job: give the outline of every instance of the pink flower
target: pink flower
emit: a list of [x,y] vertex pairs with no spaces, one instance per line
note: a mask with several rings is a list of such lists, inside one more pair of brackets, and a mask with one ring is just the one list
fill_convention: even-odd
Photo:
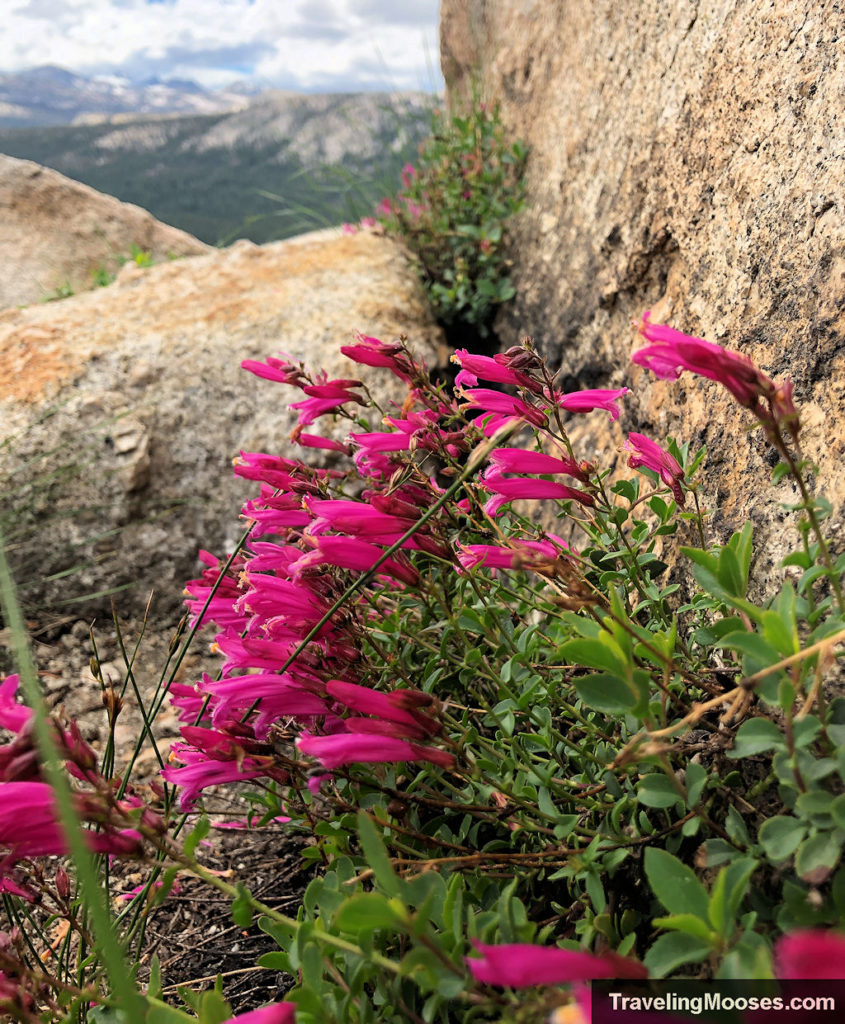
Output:
[[556,947],[541,947],[529,944],[507,944],[496,946],[487,945],[473,941],[482,958],[465,958],[466,963],[476,981],[495,986],[521,988],[542,985],[566,984],[600,978],[620,978],[643,979],[648,976],[646,968],[640,963],[610,951],[597,955],[588,952],[567,950]]
[[794,411],[791,401],[791,385],[788,381],[779,387],[746,356],[700,338],[686,335],[666,325],[654,325],[649,322],[650,313],[646,311],[637,331],[652,344],[635,352],[632,357],[633,362],[649,369],[662,379],[677,380],[683,370],[687,370],[723,384],[741,405],[754,411],[761,418],[765,418],[765,413],[760,404],[761,399],[774,400],[781,394],[784,403],[783,414]]
[[412,434],[400,431],[384,432],[350,433],[349,437],[356,444],[370,452],[385,452],[406,451],[410,450],[412,442]]
[[782,936],[776,944],[774,954],[776,977],[787,980],[832,979],[845,979],[845,935],[838,932],[806,929],[798,931]]
[[465,570],[479,566],[492,569],[532,569],[538,566],[544,566],[560,557],[569,547],[564,541],[557,538],[555,544],[551,541],[515,541],[508,547],[481,544],[473,545],[459,545],[458,561]]
[[[315,549],[301,556],[290,568],[295,577],[304,570],[313,566],[326,564],[353,571],[366,572],[372,569],[377,561],[385,554],[383,549],[371,543],[347,537],[331,536],[320,536]],[[375,571],[379,574],[389,576],[411,585],[415,584],[419,578],[418,573],[408,561],[393,557],[382,562]]]
[[544,426],[548,420],[545,411],[530,405],[521,400],[491,389],[477,388],[458,392],[460,397],[469,401],[461,409],[480,409],[484,411],[502,415],[509,418],[520,418],[537,426]]
[[[124,893],[119,894],[116,898],[120,900],[131,901],[144,892],[147,884],[143,883]],[[177,879],[172,885],[170,892],[174,895],[178,895],[181,890],[181,886]],[[153,884],[151,888],[157,890],[162,888],[163,882],[157,879]]]
[[15,700],[19,683],[19,677],[16,673],[6,677],[0,685],[0,727],[18,734],[30,720],[32,716],[32,711],[28,706],[19,703]]
[[[0,784],[0,846],[10,851],[3,864],[2,871],[12,862],[22,858],[65,854],[67,850],[65,839],[58,822],[53,791],[48,783],[37,781],[13,781]],[[116,831],[108,827],[100,832],[86,831],[85,839],[90,848],[97,852],[110,853],[127,853],[137,851],[140,846],[140,834],[131,830]],[[93,797],[77,793],[77,812],[82,818],[100,817],[103,810]]]
[[404,187],[408,188],[413,180],[417,177],[417,172],[414,166],[410,163],[406,163],[401,172],[401,179]]
[[[340,680],[330,680],[326,685],[327,693],[348,708],[366,714],[375,715],[392,723],[398,724],[418,738],[435,735],[440,729],[440,725],[424,713],[424,709],[430,708],[436,704],[436,700],[421,692],[410,690],[396,690],[389,693],[383,693],[364,686],[353,684]],[[353,720],[347,719],[347,724]]]
[[513,448],[497,448],[490,454],[490,463],[501,472],[528,474],[567,474],[585,482],[589,479],[585,465],[580,465],[571,458],[561,458],[539,452]]
[[344,454],[350,454],[350,448],[341,442],[321,436],[307,433],[297,432],[295,427],[295,436],[292,435],[291,440],[301,446],[315,449],[332,450],[340,452]]
[[420,372],[422,368],[413,362],[404,351],[402,345],[398,343],[387,344],[375,338],[358,333],[357,338],[357,344],[350,346],[341,346],[341,352],[354,361],[365,365],[388,368],[404,381],[410,381],[412,372]]
[[325,413],[340,408],[347,402],[354,402],[358,404],[365,404],[362,397],[349,389],[361,383],[357,381],[329,381],[316,385],[307,385],[302,388],[303,392],[310,397],[290,405],[290,409],[298,411],[298,426],[308,426]]
[[306,504],[315,517],[311,532],[316,535],[329,529],[358,536],[373,536],[394,533],[400,536],[416,523],[416,519],[400,517],[380,512],[368,503],[341,499],[312,500],[308,499]]
[[211,786],[256,778],[267,774],[266,769],[254,759],[243,757],[238,760],[216,760],[200,751],[192,749],[181,743],[174,743],[171,754],[184,763],[181,767],[166,766],[160,773],[165,780],[181,788],[180,801],[180,809],[184,812],[191,811],[202,790]]
[[478,384],[478,378],[488,381],[539,390],[539,386],[526,374],[517,369],[513,369],[496,359],[488,356],[471,354],[465,349],[454,351],[450,360],[461,366],[461,370],[457,376],[455,382],[456,386],[461,387],[466,384],[472,387]]
[[255,1010],[229,1018],[222,1024],[295,1024],[295,1004],[288,1002],[282,1002],[265,1006]]
[[304,733],[295,741],[302,752],[318,759],[326,769],[332,769],[351,763],[393,763],[409,761],[423,761],[450,768],[454,761],[453,755],[439,749],[410,742],[404,739],[374,734],[360,733],[338,733],[321,737]]
[[254,360],[243,360],[240,367],[258,376],[268,380],[300,386],[306,379],[301,366],[290,362],[269,356],[263,364]]
[[678,504],[683,507],[685,500],[681,485],[684,475],[683,469],[674,457],[656,443],[642,434],[630,432],[625,447],[631,453],[628,459],[628,466],[632,468],[643,466],[657,473],[662,481],[670,488]]
[[616,403],[621,397],[629,392],[628,387],[618,389],[593,389],[564,394],[555,394],[555,400],[558,405],[568,411],[578,413],[601,409],[608,411],[612,420],[618,420],[620,412]]
[[522,477],[505,477],[494,468],[485,472],[479,482],[487,490],[494,493],[485,505],[485,512],[491,516],[495,516],[502,505],[516,499],[529,499],[556,498],[562,500],[574,500],[586,506],[592,506],[596,503],[591,495],[583,491],[552,481]]
[[[217,728],[223,728],[231,721],[235,721],[258,701],[257,716],[253,723],[254,734],[260,738],[264,738],[275,721],[287,717],[309,718],[327,713],[326,701],[316,694],[305,690],[294,681],[290,675],[262,672],[240,676],[233,676],[218,680],[205,675],[201,690],[213,695],[212,724]],[[230,759],[236,755],[228,754],[225,759]]]

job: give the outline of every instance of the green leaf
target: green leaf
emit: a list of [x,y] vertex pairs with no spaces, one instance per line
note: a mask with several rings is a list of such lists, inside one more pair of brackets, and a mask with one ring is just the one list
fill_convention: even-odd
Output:
[[158,955],[154,953],[151,960],[150,972],[147,990],[147,996],[153,998],[157,998],[161,996],[162,989],[161,978],[161,967]]
[[203,815],[199,820],[194,828],[185,839],[184,844],[184,851],[188,857],[193,857],[194,854],[201,841],[206,838],[210,830],[210,822],[207,816]]
[[736,735],[733,749],[727,752],[727,757],[735,759],[751,756],[775,749],[783,749],[786,745],[785,737],[779,728],[770,720],[758,717],[750,719],[743,723]]
[[279,951],[274,951],[261,955],[256,962],[258,966],[269,970],[282,971],[288,973],[293,973],[290,960],[287,953]]
[[[198,1015],[200,1024],[222,1024],[232,1018],[232,1009],[218,991],[212,990],[203,994]],[[218,974],[218,982],[223,981]]]
[[645,852],[645,872],[653,892],[671,914],[694,914],[707,923],[709,899],[707,892],[692,870],[666,851],[650,846]]
[[231,913],[234,923],[243,929],[249,928],[253,922],[253,914],[252,897],[247,888],[240,881],[236,886],[238,894],[232,903],[231,909]]
[[725,825],[726,832],[731,840],[738,845],[746,847],[750,846],[750,838],[744,820],[732,804],[728,809]]
[[728,938],[733,929],[733,921],[727,911],[727,881],[728,867],[723,867],[720,871],[710,893],[708,909],[708,917],[717,934],[723,938]]
[[383,928],[394,931],[403,928],[404,918],[384,895],[376,892],[356,893],[345,901],[335,917],[336,926],[344,931],[354,933]]
[[668,808],[683,800],[678,790],[667,776],[660,774],[649,774],[639,781],[637,788],[637,795],[639,802],[647,806],[657,808]]
[[795,810],[801,817],[808,818],[821,819],[829,825],[831,820],[832,805],[831,794],[824,790],[811,790],[800,795],[796,801]]
[[748,888],[751,878],[759,863],[756,859],[748,857],[739,857],[730,863],[726,870],[727,916],[730,921],[735,922],[739,915],[739,910]]
[[721,552],[718,559],[717,578],[719,582],[732,597],[744,597],[746,588],[739,560],[734,551],[729,547],[724,547]]
[[628,675],[628,664],[622,649],[608,632],[602,631],[595,639],[583,638],[576,638],[562,645],[561,654],[568,661],[574,664],[602,670],[613,675],[624,677]]
[[699,938],[711,946],[715,944],[716,935],[706,922],[696,915],[692,914],[677,914],[653,919],[652,923],[654,927],[681,932]]
[[712,944],[692,935],[677,932],[660,936],[646,953],[643,962],[652,977],[661,979],[678,967],[686,963],[696,963],[705,959],[712,950]]
[[589,707],[608,714],[623,714],[630,711],[640,703],[640,694],[622,678],[605,673],[574,677],[573,684],[580,699]]
[[700,801],[707,779],[707,774],[706,770],[702,765],[692,762],[686,766],[685,783],[687,794],[687,806],[691,808],[695,807]]
[[145,1024],[196,1024],[196,1018],[190,1016],[182,1011],[156,1000],[149,999],[150,1006],[145,1019]]
[[383,841],[369,815],[363,811],[359,811],[357,818],[359,837],[366,861],[381,889],[390,896],[399,897],[401,889],[400,881],[393,868],[388,857]]
[[798,848],[795,858],[795,871],[804,881],[814,885],[820,884],[826,880],[836,866],[839,861],[842,850],[842,846],[834,834],[825,832],[814,835],[803,841]]

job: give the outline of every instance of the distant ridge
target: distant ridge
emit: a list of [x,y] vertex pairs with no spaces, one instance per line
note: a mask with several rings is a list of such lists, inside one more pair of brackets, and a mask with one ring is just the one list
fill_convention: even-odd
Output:
[[242,108],[248,101],[242,90],[209,91],[193,81],[176,79],[164,80],[152,78],[138,84],[120,76],[84,76],[53,65],[46,65],[14,73],[0,74],[0,127],[20,128],[53,125],[67,125],[93,119],[102,119],[121,114],[212,114]]
[[[251,99],[240,95],[240,109],[203,115],[115,113],[80,119],[87,123],[13,129],[0,127],[0,153],[37,162],[121,200],[143,207],[158,219],[186,231],[210,244],[226,243],[243,236],[259,244],[368,215],[380,198],[397,190],[401,165],[416,158],[419,142],[430,130],[430,114],[439,98],[423,93],[300,94],[268,91]],[[69,73],[56,69],[38,69],[41,79],[61,83]]]

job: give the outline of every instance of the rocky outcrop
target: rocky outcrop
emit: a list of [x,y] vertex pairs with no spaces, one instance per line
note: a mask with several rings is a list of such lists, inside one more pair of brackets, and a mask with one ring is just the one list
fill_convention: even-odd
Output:
[[[778,0],[763,7],[748,0],[677,0],[643,5],[565,0],[443,0],[441,15],[442,64],[452,103],[477,90],[499,102],[508,131],[528,143],[527,205],[514,230],[512,278],[517,294],[496,322],[503,345],[529,333],[581,385],[632,385],[628,422],[660,439],[668,434],[709,446],[709,501],[726,531],[751,515],[762,529],[782,511],[758,497],[768,487],[768,449],[759,431],[747,435],[748,418],[717,385],[684,377],[678,386],[656,381],[628,363],[636,343],[629,324],[651,307],[655,323],[663,321],[750,355],[777,379],[790,374],[803,414],[807,454],[821,464],[823,486],[837,504],[845,495],[845,256],[845,134],[842,130],[843,47],[840,4],[828,0]],[[791,500],[787,486],[776,497]]]
[[97,271],[115,272],[136,246],[155,262],[208,251],[209,247],[189,234],[160,222],[144,209],[117,200],[40,165],[0,154],[0,307],[36,303],[51,295],[90,289],[95,286],[94,275]]
[[74,617],[108,607],[108,591],[116,591],[120,612],[137,614],[154,588],[158,614],[175,611],[185,579],[194,573],[197,549],[229,550],[242,529],[237,512],[255,485],[232,478],[231,459],[240,449],[292,453],[287,437],[295,421],[286,406],[298,396],[290,389],[239,370],[240,361],[284,353],[332,376],[365,378],[383,404],[390,401],[396,380],[387,372],[353,364],[337,351],[357,331],[389,339],[404,333],[433,365],[442,359],[440,333],[431,320],[414,273],[394,243],[366,232],[344,237],[338,230],[260,247],[244,241],[229,249],[150,268],[127,267],[114,285],[59,302],[0,313],[0,421],[5,442],[0,448],[0,517],[11,536],[11,555],[28,610],[48,609]]

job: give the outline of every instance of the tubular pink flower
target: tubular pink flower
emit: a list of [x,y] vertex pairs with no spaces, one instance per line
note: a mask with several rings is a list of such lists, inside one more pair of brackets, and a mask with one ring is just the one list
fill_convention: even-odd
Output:
[[349,437],[354,443],[371,452],[383,452],[408,451],[411,447],[411,434],[399,431],[387,432],[350,433]]
[[670,488],[677,503],[683,507],[685,500],[681,484],[685,473],[675,458],[655,442],[643,435],[635,432],[630,432],[624,448],[631,453],[628,459],[628,466],[632,468],[643,466],[657,473],[662,481]]
[[[761,400],[771,401],[773,414],[776,420],[788,416],[797,418],[791,398],[792,387],[790,381],[778,386],[746,356],[700,338],[686,335],[666,325],[654,325],[649,322],[650,313],[646,311],[637,331],[652,344],[635,352],[632,357],[633,362],[649,369],[662,379],[677,379],[684,369],[723,384],[741,406],[751,409],[765,423],[771,416],[761,404]],[[797,434],[797,425],[794,420],[786,425]]]
[[454,756],[439,749],[418,744],[394,737],[362,733],[338,733],[333,735],[319,736],[303,734],[295,742],[302,752],[318,759],[326,769],[332,769],[349,763],[393,763],[409,761],[423,761],[449,768],[454,762]]
[[488,469],[480,480],[482,486],[493,494],[484,507],[488,515],[495,516],[502,505],[515,499],[529,499],[556,498],[562,500],[574,500],[589,507],[595,504],[593,497],[586,492],[552,481],[521,477],[504,477],[494,469]]
[[465,958],[466,963],[476,981],[495,986],[521,988],[543,985],[569,984],[598,978],[618,978],[641,979],[648,977],[648,972],[641,963],[609,951],[599,955],[581,951],[572,951],[554,947],[541,947],[529,944],[487,945],[474,941],[475,949],[481,954],[481,958]]
[[315,518],[310,532],[315,535],[322,533],[327,529],[358,536],[370,536],[394,533],[401,537],[417,520],[382,513],[365,502],[341,499],[306,499],[306,505]]
[[344,454],[350,454],[350,450],[348,446],[338,441],[318,435],[293,431],[297,436],[292,436],[292,440],[303,447],[317,449],[338,451]]
[[[52,787],[47,783],[38,781],[13,781],[0,784],[0,845],[10,851],[3,864],[3,870],[20,858],[66,854],[67,848],[64,837],[59,826]],[[107,830],[99,832],[86,831],[85,841],[95,852],[112,853],[126,853],[138,850],[141,836],[131,830],[120,831]],[[78,812],[85,819],[91,811],[99,811],[81,794],[77,794]]]
[[166,781],[180,787],[180,809],[184,812],[190,811],[195,804],[202,790],[211,786],[237,781],[243,781],[266,775],[268,770],[252,758],[245,757],[239,760],[215,760],[198,751],[176,742],[171,749],[171,757],[175,757],[184,763],[181,767],[166,766],[160,773]]
[[222,1024],[295,1024],[295,1005],[289,1002],[281,1002],[274,1004],[268,1005],[246,1013],[237,1015],[226,1020]]
[[16,701],[16,696],[19,683],[19,676],[14,673],[5,678],[0,686],[0,727],[18,733],[25,727],[32,717],[32,710],[27,706]]
[[375,338],[358,333],[356,337],[357,343],[351,346],[341,346],[340,351],[349,358],[358,363],[371,366],[388,368],[397,376],[406,382],[410,382],[412,373],[422,371],[423,367],[414,363],[404,351],[402,345],[397,343],[387,344]]
[[594,389],[555,395],[555,400],[559,406],[570,412],[581,413],[599,409],[608,411],[612,420],[618,420],[620,413],[617,403],[620,398],[629,392],[628,388],[624,387],[619,389]]
[[[320,536],[315,549],[303,555],[291,566],[292,574],[297,577],[304,570],[313,566],[326,564],[353,571],[364,572],[370,571],[384,553],[383,549],[371,543],[347,537],[329,536]],[[375,571],[379,574],[389,576],[408,584],[413,585],[419,580],[419,575],[410,563],[396,558],[389,558],[381,563]]]
[[457,387],[461,387],[467,383],[471,388],[476,386],[479,378],[490,382],[506,384],[537,390],[538,386],[530,377],[499,362],[495,358],[471,354],[465,349],[454,351],[450,360],[460,365],[461,370],[457,376],[455,383]]
[[252,723],[255,736],[259,739],[265,739],[274,721],[287,717],[308,718],[325,714],[328,709],[326,702],[317,694],[306,691],[287,674],[258,673],[215,680],[206,676],[200,689],[212,695],[212,725],[216,728],[225,728],[228,722],[236,721],[258,701],[257,713]]
[[588,477],[583,467],[570,458],[561,458],[539,452],[514,448],[498,448],[491,453],[489,462],[501,472],[530,474],[565,474],[586,482]]
[[246,360],[241,363],[242,368],[262,378],[277,382],[300,386],[307,380],[304,375],[301,367],[287,361],[272,357],[268,357],[264,363],[253,360]]
[[777,977],[785,980],[838,979],[845,978],[845,935],[837,932],[807,929],[793,932],[783,936],[776,942],[774,954],[775,973]]
[[557,538],[556,541],[514,541],[512,546],[504,547],[497,545],[459,545],[458,560],[464,569],[479,567],[494,569],[531,569],[538,565],[545,565],[566,553],[569,545]]
[[462,410],[471,409],[480,409],[484,412],[490,412],[511,418],[519,418],[538,426],[544,426],[547,421],[546,412],[536,407],[530,406],[521,400],[491,389],[480,388],[458,391],[460,397],[469,401],[461,407]]
[[[411,731],[420,738],[433,735],[440,731],[440,725],[422,712],[421,708],[431,706],[434,702],[429,698],[427,703],[419,704],[421,698],[424,702],[428,695],[411,691],[397,690],[387,694],[362,686],[339,680],[330,680],[326,685],[327,693],[350,709],[365,714],[374,715]],[[348,726],[352,719],[346,719]]]

